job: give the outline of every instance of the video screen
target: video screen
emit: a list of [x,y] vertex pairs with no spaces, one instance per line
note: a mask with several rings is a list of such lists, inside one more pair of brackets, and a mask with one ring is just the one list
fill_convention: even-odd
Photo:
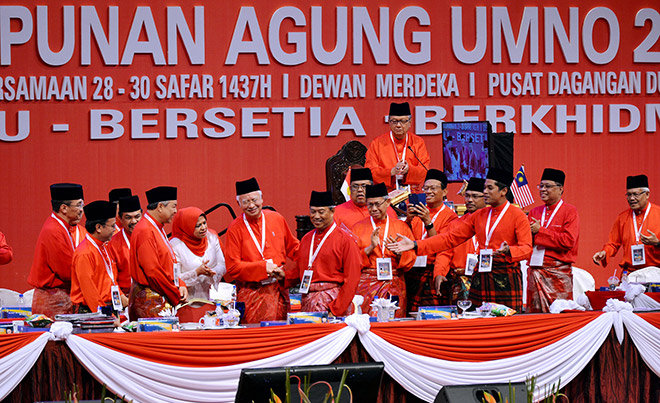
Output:
[[490,122],[484,121],[478,122],[442,122],[443,144],[443,165],[445,174],[450,182],[458,182],[463,180],[467,180],[471,177],[485,178],[489,164],[488,141],[491,130]]

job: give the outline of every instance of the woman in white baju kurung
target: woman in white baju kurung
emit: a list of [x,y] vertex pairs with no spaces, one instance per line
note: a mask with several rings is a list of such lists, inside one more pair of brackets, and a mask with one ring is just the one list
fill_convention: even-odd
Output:
[[210,287],[219,283],[226,272],[225,260],[217,234],[208,228],[205,214],[197,207],[188,207],[178,211],[174,218],[170,243],[178,261],[181,265],[181,272],[180,279],[184,281],[189,293],[189,299],[203,299],[208,300]]

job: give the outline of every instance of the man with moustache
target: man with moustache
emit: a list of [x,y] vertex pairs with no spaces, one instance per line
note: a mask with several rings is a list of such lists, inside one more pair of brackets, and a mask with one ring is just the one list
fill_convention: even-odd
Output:
[[[117,218],[119,218],[119,207],[118,203],[121,198],[129,197],[132,196],[132,190],[129,188],[115,188],[110,191],[108,195],[108,200],[113,203],[116,207],[117,214]],[[121,220],[118,219],[115,225],[116,233],[121,229]]]
[[122,310],[128,304],[128,300],[117,284],[117,268],[106,247],[108,242],[113,236],[117,211],[114,203],[106,201],[96,201],[84,206],[86,220],[85,227],[87,231],[85,239],[74,252],[72,264],[72,280],[71,299],[74,306],[74,313],[84,313],[97,312],[99,308],[108,307],[116,311]]
[[601,251],[595,253],[593,257],[594,263],[601,264],[606,267],[610,258],[616,255],[619,249],[623,248],[623,257],[619,264],[624,271],[632,272],[650,266],[660,267],[660,241],[657,236],[660,232],[660,207],[649,202],[650,191],[647,175],[638,175],[636,176],[628,176],[626,182],[626,198],[630,208],[620,213],[614,223],[609,235],[609,239]]
[[229,225],[226,236],[225,259],[227,271],[225,278],[229,281],[236,280],[238,300],[245,302],[244,323],[255,323],[285,319],[288,308],[288,294],[282,281],[285,277],[284,265],[287,257],[294,260],[299,246],[299,241],[292,233],[283,216],[276,212],[262,209],[263,203],[263,195],[255,177],[247,180],[236,182],[237,203],[244,213]]
[[506,196],[513,181],[513,173],[493,168],[488,171],[484,189],[485,201],[489,206],[474,213],[450,226],[449,231],[420,241],[414,241],[404,236],[397,242],[389,242],[388,249],[399,253],[410,250],[415,250],[421,255],[440,252],[449,249],[467,241],[476,234],[479,245],[479,261],[472,283],[469,297],[476,306],[484,302],[493,302],[506,305],[521,313],[522,309],[522,273],[520,267],[520,261],[527,259],[532,255],[532,238],[527,217],[522,210],[511,205]]
[[118,214],[121,230],[115,234],[108,244],[108,248],[117,266],[118,271],[117,282],[120,288],[124,294],[129,295],[131,283],[130,260],[130,240],[135,227],[142,217],[142,210],[140,204],[139,196],[135,195],[119,199],[118,204]]
[[382,135],[373,140],[367,151],[365,166],[371,169],[375,182],[382,182],[386,185],[388,192],[403,186],[410,185],[417,187],[423,183],[427,168],[430,164],[430,158],[423,139],[409,131],[412,125],[412,116],[409,104],[405,103],[390,103],[388,120],[390,132]]
[[302,302],[301,310],[305,312],[328,311],[337,316],[347,316],[351,302],[356,292],[362,266],[362,261],[358,247],[349,234],[339,227],[333,218],[335,210],[330,192],[320,192],[312,191],[309,204],[310,208],[310,219],[315,229],[307,233],[302,239],[296,260],[298,272],[298,278],[302,280],[308,279],[309,289],[301,286]]
[[565,176],[563,171],[550,168],[546,168],[543,172],[538,188],[540,197],[544,204],[531,210],[529,214],[530,227],[533,237],[533,252],[527,273],[527,312],[550,312],[549,306],[557,299],[564,299],[569,300],[573,298],[573,286],[572,265],[577,257],[579,234],[579,218],[576,207],[564,202],[563,197]]
[[179,279],[180,269],[163,227],[167,223],[171,223],[177,211],[177,187],[161,186],[152,189],[146,192],[148,204],[145,216],[137,223],[131,237],[130,262],[132,282],[129,299],[129,315],[131,320],[147,317],[157,317],[163,309],[172,308],[188,298],[187,286]]
[[362,258],[362,271],[357,292],[365,298],[362,307],[362,312],[369,312],[372,317],[377,314],[370,306],[375,297],[382,298],[399,297],[399,308],[396,313],[396,317],[406,317],[407,300],[406,287],[404,273],[412,267],[415,261],[415,256],[413,252],[396,253],[387,249],[384,245],[395,241],[398,234],[412,238],[413,234],[408,226],[400,220],[390,218],[387,213],[390,202],[385,184],[380,183],[366,187],[367,207],[371,216],[355,224],[352,230],[358,238],[358,244]]
[[72,305],[70,297],[71,279],[71,266],[73,254],[76,248],[85,236],[85,231],[79,224],[83,214],[83,189],[81,185],[68,183],[58,183],[50,186],[52,212],[41,229],[36,245],[34,259],[27,282],[35,288],[32,303],[32,312],[43,314],[51,318],[58,314],[66,314],[71,313]]
[[[452,209],[445,206],[444,202],[446,198],[448,181],[444,172],[431,168],[427,173],[422,190],[426,196],[426,204],[409,205],[407,211],[409,223],[416,240],[422,240],[441,232],[448,227],[451,222],[458,218]],[[445,280],[449,272],[452,253],[449,251],[423,256],[417,256],[415,264],[406,274],[406,288],[408,299],[408,311],[417,311],[419,306],[448,305],[448,290],[443,294],[439,288],[439,283]]]

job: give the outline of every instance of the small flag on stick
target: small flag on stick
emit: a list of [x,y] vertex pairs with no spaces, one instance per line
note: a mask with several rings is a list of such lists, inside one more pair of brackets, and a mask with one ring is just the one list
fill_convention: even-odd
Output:
[[524,170],[524,165],[521,165],[520,169],[516,173],[513,183],[511,185],[511,190],[513,194],[515,200],[517,204],[519,204],[521,208],[523,208],[534,203],[534,200],[530,190],[526,176]]

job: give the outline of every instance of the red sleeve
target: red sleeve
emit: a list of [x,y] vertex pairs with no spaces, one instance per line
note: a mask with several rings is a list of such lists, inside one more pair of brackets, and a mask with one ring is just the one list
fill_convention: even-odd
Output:
[[97,307],[105,305],[100,293],[96,286],[97,282],[94,275],[97,262],[90,253],[81,253],[77,254],[74,254],[72,265],[72,273],[76,277],[84,303],[92,312],[96,312]]
[[362,261],[358,247],[349,236],[344,236],[342,240],[343,244],[342,251],[343,260],[344,282],[340,289],[339,293],[336,299],[329,304],[331,312],[336,316],[342,315],[346,312],[356,293],[360,277],[362,266]]
[[383,182],[389,187],[394,186],[394,180],[390,170],[395,166],[386,167],[380,156],[384,152],[381,148],[377,138],[371,142],[366,154],[366,158],[365,167],[370,168],[375,183]]
[[[406,271],[410,270],[413,266],[415,262],[417,254],[412,250],[402,253],[398,260],[397,267]],[[413,237],[412,231],[410,229],[405,223],[399,222],[401,224],[400,227],[401,234],[409,238]]]
[[[152,236],[135,246],[136,248],[137,259],[140,266],[144,272],[149,287],[164,295],[172,305],[176,306],[181,299],[179,290],[165,272],[168,268],[163,267],[159,259],[158,247],[156,241]],[[181,281],[180,286],[186,286]]]
[[534,244],[549,248],[558,249],[564,251],[570,251],[575,245],[579,235],[579,218],[575,210],[570,210],[570,213],[566,215],[565,219],[560,228],[554,226],[547,228],[541,227],[538,233],[534,235]]
[[439,275],[446,276],[450,269],[450,264],[453,258],[454,252],[453,248],[439,253],[435,256],[434,269],[434,278]]
[[509,245],[509,248],[511,257],[510,261],[516,262],[530,258],[532,253],[532,237],[528,219],[523,211],[519,209],[519,214],[516,214],[513,221],[516,240],[516,245]]
[[[426,176],[427,171],[425,167],[430,168],[430,157],[426,148],[424,141],[420,138],[416,136],[415,137],[411,136],[411,138],[415,138],[415,143],[411,147],[415,151],[416,157],[414,155],[406,156],[409,163],[409,168],[403,183],[416,185],[423,183]],[[423,166],[417,161],[417,157],[425,165]],[[408,153],[412,154],[408,149]]]
[[460,220],[454,220],[447,230],[441,233],[421,241],[417,241],[418,249],[417,253],[420,255],[427,255],[442,252],[457,246],[468,240],[475,234],[473,221],[474,221],[475,214],[471,214],[466,219]]
[[55,273],[57,277],[65,283],[71,283],[71,265],[73,253],[70,241],[61,231],[58,231],[57,236],[45,239],[42,246],[47,266]]
[[0,232],[0,265],[8,264],[12,261],[13,257],[13,250],[11,246],[7,244],[5,235]]
[[[231,225],[227,233],[225,251],[225,258],[228,280],[237,280],[245,282],[258,282],[267,279],[268,275],[266,269],[266,262],[260,258],[249,261],[244,261],[242,254],[243,242],[240,228],[236,225]],[[252,242],[249,238],[244,242]]]
[[622,220],[622,215],[620,214],[615,221],[611,230],[609,234],[608,242],[604,245],[603,249],[606,253],[605,259],[601,261],[602,266],[606,268],[610,258],[616,255],[619,249],[622,245],[621,230],[622,227],[625,222],[625,219]]

